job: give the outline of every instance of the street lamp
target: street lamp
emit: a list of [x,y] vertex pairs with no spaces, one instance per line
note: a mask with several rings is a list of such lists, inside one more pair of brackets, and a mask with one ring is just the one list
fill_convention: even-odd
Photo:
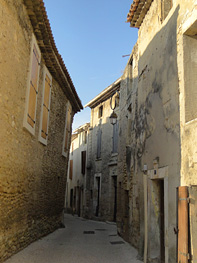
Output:
[[112,105],[112,100],[115,93],[113,93],[110,100],[110,106],[113,111],[110,116],[110,118],[109,116],[110,122],[112,125],[116,124],[117,120],[117,115],[114,111],[116,107],[116,97],[115,100],[114,108]]
[[110,123],[113,125],[116,124],[117,120],[117,115],[114,111],[114,109],[109,118],[110,119]]

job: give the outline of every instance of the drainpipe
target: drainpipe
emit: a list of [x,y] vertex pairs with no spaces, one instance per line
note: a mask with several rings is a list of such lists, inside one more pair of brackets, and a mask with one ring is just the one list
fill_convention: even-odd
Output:
[[147,193],[148,195],[147,190],[147,165],[144,165],[144,171],[143,169],[144,175],[143,174],[144,188],[144,263],[147,263],[147,252],[148,236],[148,215],[147,200],[148,202]]

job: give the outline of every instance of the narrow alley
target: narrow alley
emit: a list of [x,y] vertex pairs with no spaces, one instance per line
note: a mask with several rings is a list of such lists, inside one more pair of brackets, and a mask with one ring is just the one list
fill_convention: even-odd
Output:
[[115,224],[86,220],[76,216],[65,214],[64,223],[65,221],[65,228],[59,229],[53,233],[31,244],[26,248],[6,261],[5,263],[32,263],[36,262],[43,263],[83,263],[111,263],[109,262],[118,263],[122,262],[127,263],[140,263],[141,261],[137,260],[137,251],[121,238],[117,234],[117,230]]

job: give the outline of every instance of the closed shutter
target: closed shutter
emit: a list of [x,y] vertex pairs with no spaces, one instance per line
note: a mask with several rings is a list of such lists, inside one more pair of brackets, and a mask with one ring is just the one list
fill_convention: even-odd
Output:
[[86,151],[82,151],[81,154],[81,172],[84,176],[85,175],[86,161]]
[[99,129],[97,135],[97,159],[101,158],[101,139],[102,133],[101,129]]
[[38,49],[34,43],[33,47],[31,71],[30,80],[29,100],[28,103],[27,122],[28,122],[33,129],[35,124],[36,110],[36,105],[38,90],[38,79],[39,73],[40,57]]
[[188,249],[188,187],[186,186],[180,186],[178,189],[178,263],[188,263],[189,253],[188,255],[189,250]]
[[116,122],[113,126],[113,147],[112,151],[113,153],[117,153],[118,149],[118,122]]
[[189,187],[189,195],[190,199],[189,208],[190,228],[191,244],[191,252],[193,263],[197,263],[197,185],[195,186],[193,186]]
[[48,123],[49,119],[50,101],[51,83],[51,76],[47,73],[46,72],[44,83],[44,97],[43,104],[42,119],[42,123],[41,136],[43,139],[47,139],[48,133]]
[[72,180],[73,174],[73,160],[70,160],[70,164],[69,175],[69,179]]

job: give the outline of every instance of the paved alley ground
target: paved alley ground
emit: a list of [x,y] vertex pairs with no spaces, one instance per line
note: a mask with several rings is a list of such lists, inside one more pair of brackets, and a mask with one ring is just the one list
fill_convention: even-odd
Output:
[[65,228],[59,229],[53,233],[33,243],[23,250],[6,261],[5,263],[113,263],[141,263],[141,261],[137,260],[137,251],[133,248],[121,238],[117,234],[116,226],[113,224],[88,220],[71,215],[65,214]]

